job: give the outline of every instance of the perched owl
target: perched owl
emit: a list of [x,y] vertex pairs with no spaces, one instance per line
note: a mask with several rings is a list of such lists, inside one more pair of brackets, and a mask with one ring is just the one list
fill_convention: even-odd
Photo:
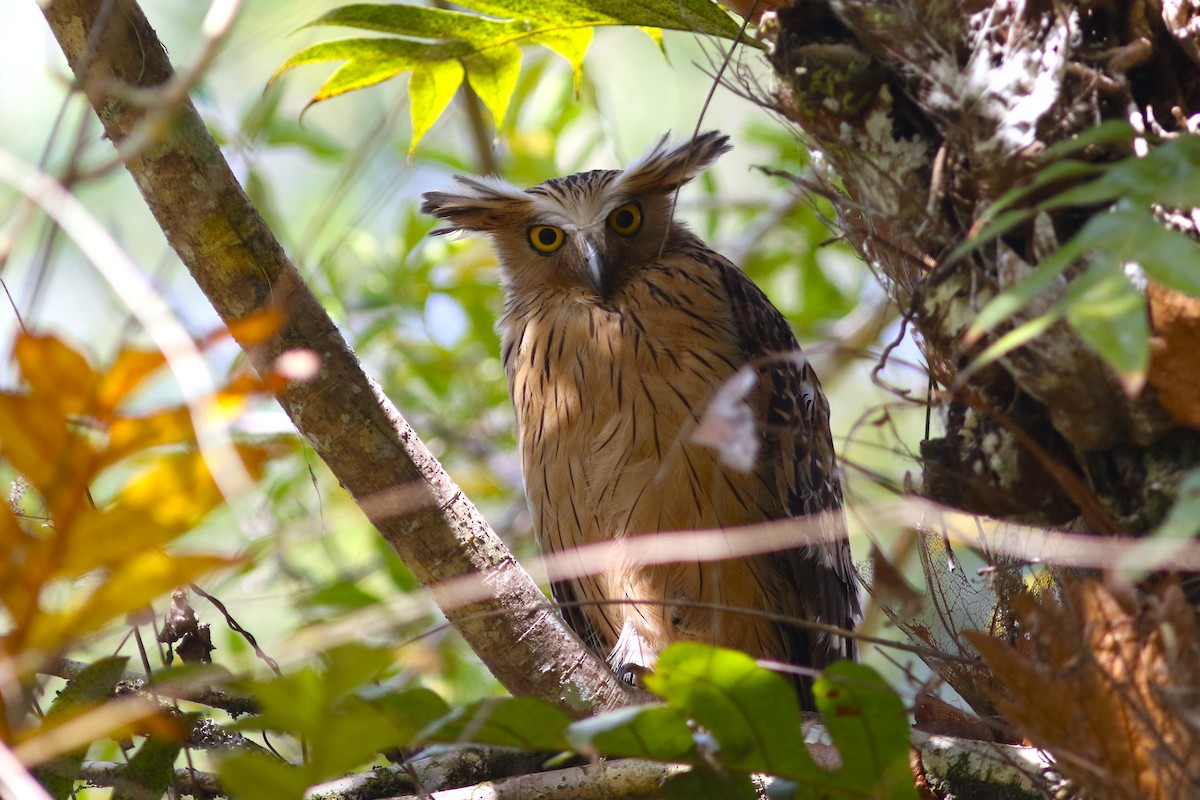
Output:
[[[422,209],[448,223],[434,233],[487,233],[498,253],[505,291],[505,313],[497,324],[517,422],[526,493],[540,547],[552,552],[654,532],[725,528],[821,512],[827,542],[729,560],[656,564],[609,562],[602,573],[555,582],[552,592],[568,622],[586,644],[625,676],[650,668],[661,649],[678,640],[697,640],[742,650],[753,656],[816,669],[855,654],[853,639],[816,634],[739,608],[852,628],[860,613],[841,508],[842,496],[830,432],[828,403],[787,322],[743,272],[707,246],[671,215],[676,191],[731,148],[727,136],[711,131],[677,147],[665,138],[628,169],[586,172],[544,182],[524,192],[495,178],[458,178],[464,193],[427,192]],[[753,459],[739,469],[694,435],[711,400],[737,374],[752,382],[744,394],[733,397],[755,419]],[[807,680],[797,681],[808,706]]]

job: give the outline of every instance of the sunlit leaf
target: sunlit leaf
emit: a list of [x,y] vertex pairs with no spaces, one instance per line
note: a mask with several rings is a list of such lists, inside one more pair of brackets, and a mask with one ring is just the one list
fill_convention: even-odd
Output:
[[158,551],[139,552],[116,567],[89,594],[76,596],[68,609],[60,612],[43,614],[33,619],[25,635],[24,645],[29,649],[52,652],[66,642],[79,640],[93,633],[109,623],[147,606],[150,602],[177,587],[192,582],[209,573],[236,565],[237,560],[219,556],[206,555],[170,556]]
[[467,77],[472,88],[492,114],[497,128],[502,126],[510,97],[516,87],[520,72],[521,58],[521,51],[514,43],[482,50],[466,58]]
[[[98,568],[117,565],[137,553],[161,547],[196,525],[225,500],[200,453],[196,451],[166,455],[157,459],[129,480],[120,492],[102,509],[85,508],[80,511],[71,529],[71,546],[62,551],[55,575],[74,577]],[[238,449],[248,473],[255,478],[260,478],[266,453],[258,448],[243,447]]]
[[322,85],[310,101],[310,105],[353,90],[377,84],[411,69],[431,53],[432,45],[398,39],[358,38],[337,40],[313,45],[294,54],[276,71],[275,76],[301,65],[334,61],[345,61]]
[[443,61],[418,64],[413,70],[409,85],[410,109],[413,131],[408,153],[411,158],[417,145],[450,103],[462,82],[464,71],[459,61]]
[[447,64],[464,66],[469,83],[492,113],[498,127],[502,124],[520,72],[520,46],[542,45],[570,61],[578,90],[583,59],[595,26],[622,25],[639,26],[646,30],[672,29],[731,39],[738,36],[739,26],[711,0],[594,0],[584,3],[551,2],[533,3],[523,0],[485,0],[463,3],[467,12],[405,4],[355,4],[331,10],[310,24],[358,28],[402,38],[354,38],[316,44],[291,55],[275,72],[272,79],[301,65],[333,61],[345,61],[316,92],[309,105],[347,92],[373,85],[407,71],[414,71],[410,92],[413,98],[414,147],[447,105],[462,76]]
[[82,502],[84,489],[94,476],[96,467],[88,443],[72,432],[59,409],[37,397],[0,391],[0,455],[42,495],[53,514],[67,516]]
[[157,350],[123,349],[108,369],[101,376],[99,388],[96,393],[96,403],[101,414],[111,412],[150,377],[168,362],[165,355]]
[[578,97],[581,85],[583,60],[593,38],[593,29],[589,27],[571,29],[564,29],[556,31],[547,31],[529,36],[528,41],[532,43],[542,45],[566,59],[572,68],[576,97]]
[[195,441],[195,429],[193,425],[191,408],[185,406],[178,406],[136,416],[116,416],[109,425],[107,446],[101,455],[99,466],[109,466],[135,453],[154,447],[171,444],[180,444]]
[[29,386],[32,394],[42,397],[42,402],[53,404],[63,414],[80,414],[88,411],[99,384],[99,377],[80,353],[53,336],[20,334],[14,346],[14,355],[21,371],[22,378]]

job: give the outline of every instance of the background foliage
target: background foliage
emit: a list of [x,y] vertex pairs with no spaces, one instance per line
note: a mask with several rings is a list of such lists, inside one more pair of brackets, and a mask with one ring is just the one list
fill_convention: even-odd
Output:
[[[462,738],[445,717],[452,707],[470,721],[498,688],[418,593],[411,577],[245,373],[235,349],[217,334],[217,322],[167,248],[124,172],[108,168],[112,151],[83,102],[66,92],[65,66],[35,9],[22,8],[0,34],[10,76],[35,63],[45,70],[30,79],[0,83],[5,107],[19,110],[0,133],[0,147],[55,174],[76,174],[73,190],[149,276],[191,333],[206,343],[204,358],[224,392],[214,410],[229,421],[257,487],[223,509],[193,444],[195,415],[117,299],[69,240],[36,215],[6,213],[16,235],[2,275],[13,300],[3,350],[11,349],[0,451],[21,525],[6,518],[5,565],[27,567],[5,581],[5,653],[33,652],[21,675],[52,667],[64,653],[96,664],[55,701],[56,681],[42,685],[32,707],[46,711],[4,731],[44,766],[55,795],[69,793],[72,764],[126,758],[148,787],[161,786],[178,751],[179,720],[146,703],[63,742],[46,737],[52,729],[83,714],[118,684],[129,657],[148,671],[160,665],[140,609],[172,587],[197,581],[225,607],[190,600],[209,630],[220,667],[260,679],[250,684],[264,713],[242,727],[305,734],[266,740],[303,769],[284,769],[261,747],[251,745],[225,768],[231,787],[253,797],[268,779],[278,797],[370,762],[378,749]],[[479,100],[458,99],[428,133],[408,109],[449,95],[422,96],[400,81],[303,110],[324,76],[314,68],[290,69],[267,87],[275,68],[319,39],[302,25],[330,10],[329,4],[300,3],[277,7],[250,6],[193,94],[251,195],[360,354],[451,472],[520,554],[531,550],[494,327],[500,301],[494,264],[480,241],[430,241],[414,201],[421,191],[446,185],[454,172],[496,169],[523,186],[580,169],[621,165],[670,128],[685,137],[700,121],[732,132],[739,149],[685,197],[680,210],[698,232],[745,268],[766,289],[823,365],[842,452],[871,480],[851,484],[851,496],[870,498],[870,484],[899,485],[905,468],[895,449],[914,442],[922,421],[869,379],[875,356],[821,345],[838,323],[887,315],[868,271],[830,238],[825,209],[797,196],[788,182],[750,169],[755,162],[798,174],[808,165],[794,138],[753,105],[725,91],[704,106],[720,54],[712,41],[665,32],[661,43],[633,31],[600,31],[578,75],[554,53],[530,50],[504,104],[473,81]],[[658,676],[671,713],[645,710],[601,728],[545,724],[546,740],[515,742],[521,746],[643,755],[618,737],[640,725],[656,725],[653,746],[672,741],[699,763],[707,758],[680,720],[710,707],[695,699],[695,660],[735,658],[695,654]],[[851,714],[883,704],[882,729],[831,729],[841,741],[898,741],[903,711],[872,674],[850,668],[844,678],[868,695],[840,706]],[[794,781],[813,775],[798,739],[783,738],[776,754],[737,741],[721,742],[721,765],[745,771],[766,768]],[[202,9],[149,3],[146,9],[179,65],[195,57]],[[902,753],[883,747],[869,766],[849,763],[831,785],[882,775],[895,782]],[[792,712],[760,699],[749,701],[749,738],[766,741],[765,717],[794,728]],[[919,392],[924,378],[899,353],[885,379]],[[736,662],[711,673],[716,682],[731,673],[770,683],[771,675]],[[65,466],[73,505],[55,503]],[[41,572],[27,568],[48,554],[66,560]],[[5,210],[21,208],[18,193],[5,189]],[[749,690],[717,684],[705,691]]]

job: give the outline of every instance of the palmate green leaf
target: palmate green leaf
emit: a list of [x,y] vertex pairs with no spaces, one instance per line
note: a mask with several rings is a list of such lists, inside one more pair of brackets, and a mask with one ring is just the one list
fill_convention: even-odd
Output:
[[450,103],[462,81],[464,73],[462,65],[457,60],[423,62],[414,67],[409,86],[411,116],[413,131],[408,154],[412,156],[417,145]]
[[220,782],[235,800],[256,800],[260,798],[271,798],[275,800],[300,800],[312,782],[305,771],[278,759],[258,752],[241,752],[222,759],[219,769]]
[[318,88],[309,105],[411,72],[413,148],[445,109],[465,75],[500,127],[520,72],[520,46],[539,44],[562,56],[572,65],[578,90],[582,62],[596,25],[629,25],[653,30],[668,28],[731,39],[739,36],[739,26],[711,0],[652,0],[645,2],[610,0],[532,2],[528,0],[487,0],[461,3],[472,11],[466,12],[412,5],[355,4],[335,9],[309,24],[349,27],[385,34],[392,38],[352,38],[320,43],[294,53],[274,73],[271,80],[298,66],[335,61],[345,62]]
[[509,101],[517,85],[521,63],[521,50],[516,44],[505,44],[480,50],[464,59],[468,79],[472,88],[487,108],[492,112],[497,128],[502,125]]
[[1046,313],[1013,330],[987,348],[972,364],[973,370],[1030,341],[1063,316],[1082,338],[1112,367],[1130,391],[1142,386],[1149,363],[1149,328],[1144,297],[1124,275],[1124,264],[1138,263],[1150,279],[1191,296],[1200,296],[1200,271],[1193,268],[1200,256],[1200,246],[1187,236],[1166,226],[1147,208],[1122,198],[1111,211],[1093,217],[1075,237],[1044,259],[1034,272],[993,299],[980,313],[968,333],[968,338],[978,337],[1018,311],[1052,284],[1069,266],[1085,256],[1091,258],[1087,271],[1073,282],[1065,297]]

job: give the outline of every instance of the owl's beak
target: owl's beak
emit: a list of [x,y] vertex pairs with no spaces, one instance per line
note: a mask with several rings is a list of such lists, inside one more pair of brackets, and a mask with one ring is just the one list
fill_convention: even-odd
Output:
[[589,274],[598,293],[603,293],[605,287],[604,272],[604,267],[600,251],[590,238],[585,235],[582,239],[584,254]]

